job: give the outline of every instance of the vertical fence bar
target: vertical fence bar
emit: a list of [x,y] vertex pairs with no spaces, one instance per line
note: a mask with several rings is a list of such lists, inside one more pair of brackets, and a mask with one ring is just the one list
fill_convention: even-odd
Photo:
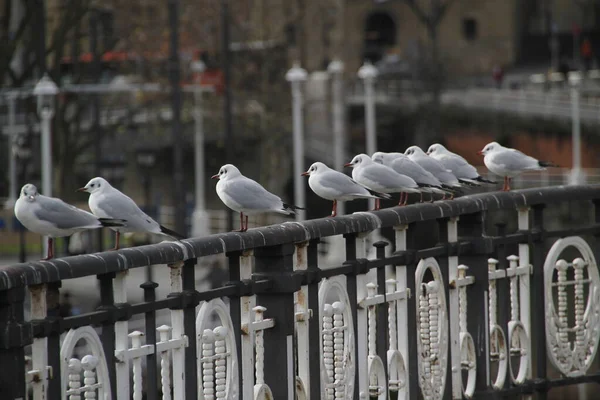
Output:
[[[185,358],[184,348],[174,348],[172,351],[173,399],[185,399],[185,370],[184,368]],[[179,294],[183,291],[182,278],[182,269],[184,264],[181,261],[173,264],[169,264],[170,272],[170,287],[171,295],[175,295]],[[179,339],[184,337],[184,313],[182,309],[171,309],[172,339]],[[197,340],[194,336],[191,340]]]
[[[320,328],[319,326],[321,322],[320,307],[318,296],[318,279],[313,279],[318,276],[319,271],[318,262],[318,247],[319,239],[314,239],[309,242],[307,250],[307,269],[309,273],[310,282],[308,286],[308,303],[312,315],[311,318],[312,323],[309,323],[308,332],[310,338],[317,338],[318,342],[322,340],[320,336]],[[313,343],[309,348],[310,385],[308,393],[310,399],[321,399],[321,360],[320,345]]]
[[11,368],[4,368],[0,374],[0,397],[10,399],[26,399],[26,383],[25,379],[26,375],[25,356],[24,347],[31,343],[31,324],[24,324],[24,310],[25,288],[18,287],[0,292],[0,326],[2,326],[2,330],[0,330],[0,365],[7,366],[11,366]]
[[[146,344],[153,346],[154,352],[147,355],[146,364],[146,379],[147,385],[146,396],[146,400],[158,400],[158,383],[160,380],[158,377],[157,364],[156,339],[156,311],[152,310],[145,313]],[[156,289],[159,285],[155,282],[151,281],[147,281],[140,285],[144,292],[144,302],[151,303],[156,300]]]
[[[359,345],[357,310],[357,280],[355,274],[347,274],[346,286],[353,318],[353,327],[355,334],[355,365],[358,369]],[[344,234],[346,259],[348,261],[356,260],[357,256],[357,236],[356,232],[351,234]],[[359,382],[359,374],[357,370],[355,374],[354,398],[359,398],[360,389]]]
[[259,248],[255,250],[255,268],[257,277],[272,279],[274,283],[274,290],[259,294],[257,300],[258,305],[267,308],[267,317],[275,319],[275,327],[264,330],[264,338],[265,344],[264,355],[265,363],[264,370],[265,382],[271,389],[274,398],[289,399],[294,398],[295,378],[294,374],[295,354],[293,347],[294,325],[294,305],[293,294],[296,290],[292,281],[294,245],[290,244],[279,245]]
[[[47,337],[33,338],[32,351],[32,370],[30,374],[34,372],[36,376],[32,379],[33,397],[34,400],[43,400],[47,398],[47,385],[49,376],[47,374],[48,359],[47,346]],[[38,321],[43,322],[47,315],[47,301],[46,303],[47,288],[46,284],[30,285],[29,289],[31,296],[31,317],[32,321]],[[4,368],[9,367],[4,365]]]
[[[123,321],[117,321],[114,326],[114,349],[108,350],[114,354],[115,351],[122,351],[124,355],[124,359],[116,364],[116,376],[117,384],[116,399],[129,399],[131,395],[130,388],[130,383],[129,358],[127,352],[129,345],[128,320]],[[127,281],[128,271],[124,271],[116,274],[113,284],[113,290],[114,302],[117,304],[123,304],[127,302]]]
[[[396,306],[397,322],[398,349],[402,355],[404,360],[407,373],[408,373],[409,351],[408,311],[409,295],[406,300],[397,302]],[[394,227],[395,233],[395,252],[407,251],[407,235],[408,225],[399,225]],[[407,290],[408,295],[407,265],[397,265],[395,269],[396,291]],[[408,398],[414,398],[417,389],[413,388],[414,392],[411,392],[411,379],[407,379],[405,385],[405,392]],[[417,332],[414,330],[413,335]]]
[[[115,323],[114,320],[107,320],[102,326],[101,340],[108,368],[108,374],[110,379],[111,391],[117,399],[130,397],[119,397],[119,392],[117,390],[117,379],[115,351],[119,348],[116,347],[116,325],[120,323],[125,323],[125,333],[127,333],[127,321],[120,321]],[[100,291],[100,310],[106,310],[114,313],[116,309],[115,303],[123,303],[126,301],[117,300],[114,295],[113,280],[115,277],[115,273],[107,273],[96,276],[99,281]],[[128,339],[125,335],[125,346],[127,346]],[[126,396],[130,395],[127,389]]]
[[182,270],[182,288],[188,301],[183,310],[183,330],[185,335],[188,339],[187,345],[184,350],[185,356],[185,362],[184,366],[185,376],[185,399],[197,398],[198,382],[196,358],[197,358],[196,321],[196,307],[198,303],[195,296],[195,269],[197,260],[193,258],[185,261]]
[[[357,374],[359,381],[359,396],[368,396],[369,379],[368,374],[368,349],[367,345],[368,329],[368,309],[365,307],[356,307],[355,322],[356,320],[357,360]],[[368,297],[367,288],[367,278],[368,270],[355,275],[356,295],[350,297],[350,302],[356,301],[359,304]],[[357,258],[361,258],[366,259],[367,255],[366,241],[370,232],[358,233],[356,240],[356,252]]]
[[[526,331],[528,340],[527,348],[532,349],[531,315],[530,311],[531,303],[530,278],[530,274],[524,274],[519,276],[519,299],[520,303],[519,307],[520,311],[520,319]],[[529,219],[530,212],[530,207],[518,208],[518,230],[522,232],[528,232],[530,228]],[[518,245],[519,257],[519,266],[523,267],[524,266],[529,267],[530,263],[530,251],[528,243],[521,243]],[[532,378],[532,356],[527,357],[529,361],[527,378]],[[543,277],[543,264],[540,270]]]
[[[450,255],[447,260],[448,266],[449,306],[450,356],[451,390],[452,399],[462,399],[462,394],[461,354],[460,342],[459,311],[459,288],[452,284],[458,277],[458,255]],[[458,241],[458,217],[451,218],[446,221],[447,235],[447,240],[448,244],[456,244]],[[440,229],[440,237],[442,230]]]
[[[419,398],[419,384],[417,342],[417,336],[418,332],[417,327],[416,302],[418,301],[418,290],[420,289],[415,288],[416,282],[416,269],[418,260],[414,259],[407,265],[406,273],[407,279],[406,284],[413,294],[407,302],[407,322],[406,329],[408,340],[408,348],[406,356],[407,360],[406,362],[409,386],[409,399]],[[414,251],[416,248],[416,235],[410,235],[407,239],[407,251]],[[417,223],[410,223],[406,232],[415,232],[417,227]]]
[[[547,378],[546,359],[545,309],[544,280],[544,273],[543,268],[545,260],[544,231],[544,211],[545,205],[536,205],[532,207],[533,214],[531,230],[532,234],[536,235],[532,241],[533,251],[533,268],[532,281],[531,304],[532,309],[536,311],[531,314],[531,322],[532,332],[528,335],[536,338],[532,348],[534,364],[533,379],[544,384]],[[547,396],[548,387],[543,387],[537,394],[537,399],[544,400]]]
[[[383,362],[384,366],[385,376],[388,377],[387,349],[389,348],[388,335],[388,304],[385,302],[378,305],[376,309],[376,324],[377,328],[376,333],[376,342],[377,354]],[[386,292],[386,267],[377,268],[377,292],[385,296]],[[385,248],[390,244],[384,241],[380,241],[373,244],[376,248],[376,255],[377,259],[385,259]]]
[[[241,337],[241,357],[239,358],[242,369],[242,375],[240,375],[242,383],[242,388],[241,392],[246,399],[252,399],[254,387],[254,364],[255,360],[254,353],[254,344],[255,336],[254,331],[251,326],[256,314],[253,309],[256,305],[256,295],[243,296],[240,298],[241,316],[241,326],[247,327]],[[252,272],[253,250],[242,253],[238,258],[239,267],[238,268],[239,280],[252,279]]]
[[[302,382],[307,393],[310,393],[310,359],[309,355],[310,341],[309,333],[310,317],[308,298],[308,285],[302,285],[301,289],[294,294],[296,308],[295,312],[296,318],[296,339],[297,343],[298,371],[298,375]],[[308,242],[303,242],[296,245],[296,257],[295,270],[306,271],[308,266],[307,253]]]
[[[48,365],[52,370],[52,379],[48,379],[47,388],[49,397],[54,396],[54,393],[59,393],[61,389],[61,365],[60,348],[61,344],[60,335],[61,331],[53,330],[48,335],[47,342],[48,360]],[[52,282],[47,284],[47,316],[46,320],[52,323],[60,319],[60,295],[59,290],[63,282]]]
[[[244,399],[248,400],[248,394],[245,390],[244,378],[248,372],[243,370],[245,365],[246,365],[245,354],[242,347],[244,342],[243,341],[241,328],[242,326],[241,301],[240,297],[230,297],[229,300],[230,315],[234,329],[235,345],[238,357],[238,375],[240,382],[240,400]],[[229,274],[229,281],[235,284],[240,282],[240,267],[241,269],[240,260],[242,252],[227,252],[226,255],[228,260]],[[250,380],[253,382],[253,375]],[[251,370],[253,372],[253,365]]]

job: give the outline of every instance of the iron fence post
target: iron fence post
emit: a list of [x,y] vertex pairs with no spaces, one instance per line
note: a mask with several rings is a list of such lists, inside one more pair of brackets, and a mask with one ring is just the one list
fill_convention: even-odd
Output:
[[32,337],[31,324],[24,323],[24,310],[25,290],[24,286],[0,292],[0,326],[2,326],[2,330],[0,334],[0,365],[5,366],[10,366],[10,368],[3,368],[0,374],[0,398],[13,399],[24,399],[27,397],[25,379],[26,366],[25,363],[25,346],[32,343]]
[[[532,206],[533,216],[531,229],[532,239],[531,244],[533,248],[532,255],[532,261],[533,269],[531,289],[531,321],[532,331],[528,334],[535,339],[532,344],[532,348],[533,380],[540,382],[545,381],[547,377],[547,370],[546,361],[547,357],[546,346],[545,317],[544,270],[545,255],[546,251],[544,240],[544,212],[545,204]],[[540,400],[546,399],[549,388],[545,385],[536,387],[537,395]]]
[[[159,379],[156,360],[157,360],[156,341],[156,312],[154,310],[144,313],[146,337],[146,344],[153,346],[154,352],[147,355],[146,369],[147,367],[146,378],[148,383],[147,387],[146,396],[147,400],[158,400],[158,385]],[[151,281],[146,281],[140,285],[144,292],[144,302],[151,303],[156,300],[156,289],[159,285],[158,283]]]
[[[319,271],[318,262],[318,249],[319,239],[314,239],[309,242],[307,250],[307,267],[309,283],[308,288],[308,304],[311,314],[308,331],[311,338],[320,338],[320,331],[321,317],[319,300],[318,296],[319,284],[318,275]],[[320,346],[312,345],[309,349],[310,381],[310,391],[308,394],[310,399],[319,399],[321,396],[321,357]]]
[[107,320],[102,324],[102,331],[100,338],[104,351],[108,368],[108,373],[110,380],[111,388],[111,392],[117,394],[115,359],[115,349],[116,342],[115,333],[116,311],[116,306],[114,299],[113,281],[116,276],[114,272],[98,275],[97,276],[100,288],[100,303],[99,310],[104,310],[112,314],[114,317]]
[[184,300],[183,319],[184,317],[184,332],[188,339],[188,344],[185,350],[185,360],[184,364],[185,378],[185,387],[184,392],[187,399],[197,398],[198,381],[197,368],[197,343],[196,320],[196,307],[199,302],[196,297],[195,282],[195,270],[197,259],[193,258],[185,261],[182,270],[182,284]]

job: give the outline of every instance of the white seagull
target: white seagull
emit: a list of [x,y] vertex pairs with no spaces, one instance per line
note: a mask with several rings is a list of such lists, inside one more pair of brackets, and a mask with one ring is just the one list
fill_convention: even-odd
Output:
[[109,218],[126,219],[127,221],[125,225],[121,227],[112,227],[116,234],[114,251],[119,249],[120,236],[121,232],[143,232],[154,233],[169,236],[176,239],[183,239],[184,236],[161,225],[141,210],[132,199],[117,189],[111,186],[110,183],[101,177],[95,177],[88,182],[84,187],[77,189],[78,191],[90,193],[88,204],[93,214],[102,218]]
[[[269,212],[275,212],[288,215],[295,214],[295,210],[303,208],[284,203],[279,197],[265,189],[265,188],[255,181],[242,175],[238,168],[231,164],[227,164],[222,166],[217,174],[210,177],[213,179],[219,179],[216,188],[217,193],[222,202],[229,208],[240,213],[240,227],[239,232],[246,232],[248,228],[248,215],[252,215]],[[244,223],[244,214],[246,218]]]
[[475,167],[470,164],[461,156],[448,150],[443,145],[435,143],[430,146],[427,152],[429,156],[441,162],[445,168],[451,171],[461,182],[477,185],[481,183],[490,183],[495,184],[496,182],[485,179],[479,175]]
[[384,193],[380,193],[367,189],[345,174],[330,168],[322,162],[316,162],[311,165],[307,171],[300,174],[303,176],[309,176],[308,183],[313,192],[322,198],[333,201],[333,205],[331,217],[337,216],[337,201],[348,201],[356,199],[373,198],[375,199],[388,198],[392,197]]
[[106,227],[124,226],[125,220],[117,219],[99,218],[88,212],[68,204],[57,198],[44,196],[39,194],[35,185],[27,184],[22,187],[19,199],[15,203],[14,210],[16,218],[29,230],[48,237],[48,250],[46,260],[54,257],[53,239],[57,237],[65,237],[84,230]]
[[[372,160],[389,167],[401,174],[411,177],[422,188],[421,199],[422,203],[422,192],[436,193],[446,195],[447,193],[443,188],[441,182],[433,175],[428,171],[402,153],[394,152],[389,153],[381,152],[377,152],[373,154]],[[433,203],[433,194],[431,200]]]
[[[398,173],[392,169],[381,164],[374,162],[367,154],[359,154],[353,158],[350,163],[345,164],[345,167],[353,167],[352,175],[353,179],[357,182],[371,190],[383,193],[401,193],[399,205],[405,205],[408,197],[408,193],[420,193],[420,189],[417,183],[411,178],[405,175]],[[380,209],[380,199],[375,199],[375,210]]]
[[484,163],[491,172],[497,175],[504,177],[504,182],[503,191],[510,191],[510,182],[512,178],[525,171],[534,170],[543,170],[547,167],[555,167],[558,165],[545,161],[540,161],[515,149],[509,148],[502,146],[496,142],[491,142],[484,147],[478,154],[484,155]]
[[[441,163],[437,160],[429,156],[418,146],[412,146],[406,149],[405,154],[413,161],[420,165],[436,177],[442,184],[451,189],[456,190],[461,188],[462,186],[458,180],[458,178]],[[450,198],[453,199],[453,193]]]

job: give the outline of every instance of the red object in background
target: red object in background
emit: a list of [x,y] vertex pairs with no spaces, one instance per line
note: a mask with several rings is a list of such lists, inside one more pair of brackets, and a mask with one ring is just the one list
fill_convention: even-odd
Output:
[[[207,69],[201,74],[200,79],[200,84],[203,86],[212,86],[215,88],[215,92],[219,95],[223,93],[224,87],[224,81],[223,72],[219,69]],[[193,80],[197,81],[196,79]]]
[[573,35],[578,36],[581,34],[581,28],[578,24],[574,23],[572,27],[572,31]]

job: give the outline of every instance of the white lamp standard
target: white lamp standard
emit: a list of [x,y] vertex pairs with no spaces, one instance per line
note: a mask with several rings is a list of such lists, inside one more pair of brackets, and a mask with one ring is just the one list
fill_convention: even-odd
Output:
[[[358,71],[358,77],[363,80],[364,85],[365,105],[366,138],[366,153],[371,157],[377,150],[377,139],[376,132],[375,111],[374,82],[378,74],[377,70],[368,59]],[[370,199],[369,204],[370,208],[373,208],[374,204],[374,200]]]
[[[192,217],[192,237],[199,237],[208,235],[208,223],[209,219],[206,211],[205,194],[205,168],[204,145],[205,140],[203,126],[202,95],[202,89],[200,83],[196,83],[193,88],[194,100],[195,143],[195,208]],[[202,60],[196,60],[191,63],[191,71],[197,74],[201,74],[205,71],[206,66]]]
[[[304,170],[303,166],[304,160],[303,123],[303,117],[302,112],[303,104],[303,100],[301,84],[307,79],[307,72],[296,62],[293,67],[286,73],[286,80],[291,83],[292,95],[293,119],[293,141],[294,163],[293,173],[294,175],[294,204],[300,207],[305,207],[305,181],[301,178],[301,174]],[[298,210],[296,216],[296,220],[305,220],[305,210]]]
[[580,108],[580,91],[579,82],[572,82],[571,87],[571,101],[572,123],[572,169],[570,173],[569,180],[569,184],[585,184],[585,175],[581,168],[581,131]]
[[[344,157],[345,153],[344,120],[343,78],[344,66],[342,61],[338,60],[333,60],[328,66],[328,72],[332,77],[332,105],[333,137],[334,159],[334,169],[341,170],[345,162]],[[340,202],[337,206],[337,211],[339,215],[344,215],[344,202]]]
[[[46,196],[52,196],[52,171],[53,173],[52,158],[51,123],[55,109],[54,100],[59,91],[58,87],[48,75],[45,73],[35,86],[33,93],[37,98],[37,107],[41,120],[41,150],[42,154],[41,163],[42,185],[42,193]],[[48,239],[44,240],[44,254],[48,254]]]

